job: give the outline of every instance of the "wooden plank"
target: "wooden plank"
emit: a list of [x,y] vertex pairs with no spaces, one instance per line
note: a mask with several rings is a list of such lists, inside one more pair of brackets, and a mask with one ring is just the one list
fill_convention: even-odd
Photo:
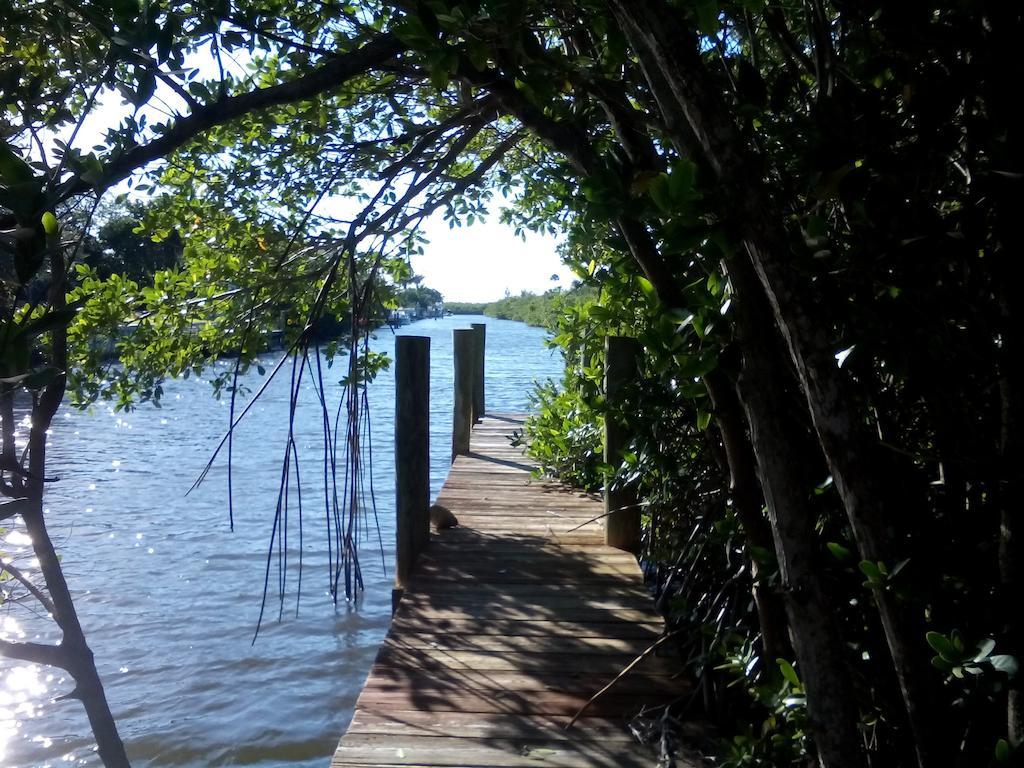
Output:
[[456,712],[427,712],[419,710],[392,710],[385,713],[356,709],[347,733],[417,736],[443,736],[457,733],[468,738],[491,738],[495,737],[561,740],[597,739],[605,742],[616,741],[630,742],[634,739],[620,720],[583,717],[567,730],[569,717],[549,716],[529,716]]
[[439,558],[433,550],[424,553],[421,563],[425,566],[431,566],[457,568],[471,568],[485,566],[491,566],[508,568],[516,566],[520,563],[557,568],[564,565],[576,569],[607,566],[634,577],[640,570],[635,559],[626,553],[610,552],[605,549],[573,552],[569,551],[549,552],[533,547],[522,547],[516,554],[517,562],[511,562],[508,553],[488,551],[458,553],[455,562],[450,553],[446,556]]
[[[615,679],[615,674],[609,673],[592,674],[584,668],[560,669],[556,666],[543,670],[544,674],[526,672],[521,670],[457,670],[426,668],[411,672],[406,668],[381,666],[365,690],[377,690],[384,692],[413,688],[419,696],[427,692],[497,694],[505,692],[553,692],[584,695],[589,698]],[[690,686],[668,676],[651,673],[631,672],[616,682],[611,690],[617,693],[644,694],[653,689],[682,695]]]
[[[544,715],[573,716],[590,700],[591,693],[579,694],[542,691],[519,692],[494,690],[481,693],[444,691],[421,691],[405,686],[395,691],[380,691],[373,687],[365,687],[357,701],[357,706],[382,711],[413,708],[433,712],[451,712],[501,713],[523,715]],[[612,692],[597,699],[588,709],[588,713],[597,716],[623,718],[633,717],[656,700],[650,692],[642,694],[620,694]]]
[[332,766],[367,765],[422,766],[505,766],[512,768],[543,766],[550,768],[604,767],[613,768],[649,768],[652,763],[649,755],[622,755],[621,744],[590,740],[580,742],[535,740],[508,737],[483,739],[439,736],[404,736],[399,738],[369,734],[357,734],[344,741],[336,754]]
[[392,631],[405,633],[422,632],[441,632],[464,635],[506,635],[556,637],[591,636],[646,639],[653,643],[662,634],[662,622],[650,621],[643,623],[611,622],[572,622],[559,619],[544,621],[534,619],[529,621],[475,620],[462,620],[444,619],[436,621],[425,621],[420,617],[408,617],[400,611],[392,624]]
[[[531,673],[546,672],[556,673],[590,670],[595,677],[618,674],[644,650],[641,646],[635,653],[593,657],[580,657],[568,660],[545,652],[482,652],[427,648],[417,649],[386,644],[379,651],[374,670],[404,666],[413,671],[424,668],[466,671],[527,671]],[[637,667],[639,671],[653,674],[670,675],[678,670],[676,659],[666,659],[651,655],[643,660]],[[605,679],[595,687],[595,691],[611,680]],[[387,678],[393,678],[393,673],[388,673]],[[374,678],[372,674],[367,684]]]
[[[565,598],[584,593],[583,587],[572,583],[548,584],[529,583],[521,584],[512,583],[500,585],[483,583],[475,590],[482,601],[508,598],[527,599],[549,595]],[[642,587],[626,582],[618,582],[603,587],[593,599],[648,600],[650,595]],[[447,582],[435,582],[431,587],[430,596],[465,596],[466,589],[457,583]],[[419,599],[423,594],[418,592],[411,596]]]
[[640,577],[639,569],[628,564],[622,564],[614,561],[589,564],[567,564],[564,569],[559,569],[556,564],[545,562],[488,562],[465,564],[446,564],[432,561],[419,563],[416,570],[417,576],[430,577],[441,579],[455,579],[471,576],[478,578],[489,578],[496,582],[523,579],[531,582],[542,578],[555,579],[561,576],[568,578],[586,580],[587,576],[608,577],[604,580],[621,580],[625,577]]
[[654,621],[656,617],[648,608],[637,608],[635,595],[625,599],[583,594],[555,594],[551,592],[509,595],[498,589],[486,587],[480,590],[481,596],[470,595],[457,591],[442,593],[433,590],[430,594],[418,593],[409,595],[404,602],[407,606],[429,611],[449,610],[475,607],[482,603],[490,603],[492,607],[500,607],[496,601],[504,601],[506,605],[521,611],[549,611],[562,618],[570,618],[569,610],[603,611],[616,616],[620,612],[628,612]]
[[[528,608],[521,608],[514,606],[467,605],[435,608],[426,607],[408,609],[407,615],[421,618],[427,621],[440,620],[466,620],[475,619],[479,620],[528,621],[536,619],[538,611]],[[636,609],[619,609],[612,611],[582,607],[577,609],[567,610],[563,613],[550,612],[550,618],[560,618],[579,621],[598,621],[612,616],[620,621],[627,622],[650,620],[650,615],[646,610]]]
[[[536,636],[406,632],[389,636],[384,643],[407,648],[455,650],[482,652],[542,652],[549,655],[608,655],[635,654],[638,646],[637,638],[626,639],[602,636],[593,637],[534,635]],[[671,650],[671,645],[662,646]],[[667,656],[669,650],[662,653]]]

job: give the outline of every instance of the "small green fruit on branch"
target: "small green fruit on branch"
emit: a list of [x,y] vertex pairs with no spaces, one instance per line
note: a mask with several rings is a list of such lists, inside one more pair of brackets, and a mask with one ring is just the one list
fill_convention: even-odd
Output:
[[51,236],[56,235],[58,231],[58,222],[55,216],[52,212],[48,211],[42,214],[41,221],[46,235]]

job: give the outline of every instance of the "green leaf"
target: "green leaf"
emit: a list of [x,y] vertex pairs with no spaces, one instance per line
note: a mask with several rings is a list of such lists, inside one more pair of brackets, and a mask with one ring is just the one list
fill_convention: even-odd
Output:
[[1004,763],[1009,761],[1011,754],[1011,749],[1009,744],[1006,739],[1001,738],[997,741],[994,752],[995,758],[998,762]]
[[135,107],[140,107],[147,103],[152,97],[156,91],[157,83],[155,74],[151,71],[146,71],[141,77],[138,84],[137,89],[132,101]]
[[846,547],[836,542],[827,542],[826,546],[835,558],[841,562],[846,563],[852,562],[855,559],[853,553]]
[[990,655],[996,644],[994,639],[990,638],[987,638],[978,643],[977,652],[973,659],[974,662],[979,662],[984,660]]
[[962,636],[959,630],[955,629],[951,632],[950,639],[954,647],[958,654],[962,654],[965,648]]
[[42,215],[41,220],[44,230],[47,235],[55,235],[58,231],[58,221],[52,212],[47,211]]
[[828,233],[828,223],[821,217],[816,215],[812,215],[808,217],[806,228],[807,235],[811,238],[817,239],[826,237]]
[[655,289],[652,283],[646,278],[642,276],[637,276],[638,284],[645,295],[652,298],[656,295]]
[[926,639],[928,643],[939,655],[944,660],[950,662],[956,662],[960,658],[953,644],[948,637],[939,632],[930,631],[926,633]]
[[718,295],[721,288],[721,280],[717,272],[712,272],[708,277],[706,284],[709,291],[714,295]]
[[35,178],[31,168],[24,159],[14,152],[6,142],[0,139],[0,180],[6,187],[29,182]]
[[720,32],[718,3],[713,0],[704,0],[693,7],[696,15],[698,27],[701,33],[708,36],[715,36]]
[[876,563],[868,560],[863,560],[857,565],[867,579],[866,585],[872,587],[877,587],[884,584],[884,574]]
[[652,180],[648,187],[648,193],[653,201],[659,209],[666,213],[671,213],[673,209],[672,198],[669,186],[669,179],[667,174],[659,174],[656,178]]
[[668,177],[670,193],[673,201],[677,204],[689,201],[695,196],[695,190],[697,167],[691,160],[681,159],[673,163],[672,172]]
[[1004,654],[991,655],[988,660],[996,671],[1005,673],[1011,677],[1015,677],[1017,673],[1019,664],[1015,656]]
[[400,41],[414,48],[424,48],[435,42],[435,37],[430,33],[417,15],[409,14],[400,20],[393,28],[393,32]]
[[776,661],[785,680],[795,687],[800,687],[801,683],[798,675],[793,666],[785,659],[779,658]]
[[709,426],[712,416],[711,412],[698,410],[697,417],[697,429],[704,432]]

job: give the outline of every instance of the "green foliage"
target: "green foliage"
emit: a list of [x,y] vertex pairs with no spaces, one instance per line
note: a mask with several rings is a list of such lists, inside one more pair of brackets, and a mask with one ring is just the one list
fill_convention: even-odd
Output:
[[[286,350],[296,344],[318,316],[344,317],[351,311],[349,272],[341,273],[319,305],[307,285],[330,272],[337,258],[336,245],[322,237],[316,245],[299,244],[286,233],[240,220],[211,208],[193,219],[193,226],[185,234],[180,265],[153,273],[149,283],[140,283],[116,272],[105,277],[95,268],[83,263],[76,267],[76,285],[68,297],[80,307],[69,329],[70,358],[69,387],[76,405],[85,405],[99,399],[112,399],[118,408],[130,407],[137,400],[160,402],[163,378],[201,373],[210,362],[226,356],[238,359],[244,372],[278,335]],[[376,302],[363,308],[363,315],[370,318],[384,302],[394,303],[393,290],[383,280],[387,275],[405,276],[406,262],[362,253],[355,271],[361,285],[373,269],[383,279],[375,294]],[[148,210],[143,231],[160,231],[162,221],[181,214],[168,199]],[[230,385],[234,370],[225,370],[211,380],[216,394]],[[322,338],[329,355],[338,350],[340,338]],[[366,373],[373,375],[382,365],[374,364]],[[111,356],[122,364],[111,369]]]
[[[527,429],[529,436],[529,451],[546,473],[555,476],[572,485],[593,492],[601,491],[605,475],[603,459],[603,439],[598,420],[589,403],[567,387],[547,382],[538,384],[532,396],[530,414]],[[565,383],[571,386],[574,382],[570,380]]]
[[749,674],[754,653],[748,642],[742,646],[746,660],[741,656],[729,656],[727,662],[717,668],[730,671],[735,677],[733,685],[743,684],[750,696],[762,706],[766,714],[758,729],[750,728],[723,741],[721,747],[720,764],[729,768],[742,768],[746,766],[759,766],[767,768],[774,766],[803,764],[808,758],[807,710],[804,688],[793,665],[785,659],[777,659],[778,674],[758,678]]
[[443,298],[442,294],[438,291],[424,286],[419,285],[405,288],[398,291],[394,300],[399,307],[414,307],[418,309],[423,313],[433,308],[435,304],[442,302]]
[[449,302],[445,302],[445,309],[453,314],[459,315],[462,314],[483,314],[485,308],[487,304],[483,302],[476,303],[472,302]]
[[927,642],[937,654],[930,659],[933,666],[955,678],[964,679],[966,675],[977,677],[984,675],[989,670],[1012,677],[1016,676],[1018,669],[1018,662],[1013,656],[1002,654],[991,654],[996,646],[995,639],[987,638],[979,641],[975,647],[968,648],[959,632],[955,629],[948,635],[935,631],[929,631],[926,636]]
[[520,321],[535,326],[555,330],[560,319],[571,307],[585,302],[594,296],[594,292],[577,285],[567,291],[556,288],[539,295],[524,291],[518,296],[505,298],[484,306],[483,313],[496,318]]
[[171,269],[180,265],[182,258],[183,246],[181,238],[175,229],[164,234],[147,232],[142,226],[146,216],[146,207],[140,204],[130,204],[123,208],[114,207],[104,212],[103,219],[95,229],[95,235],[88,236],[83,243],[83,263],[94,269],[102,280],[116,273],[138,284],[149,283],[156,272]]

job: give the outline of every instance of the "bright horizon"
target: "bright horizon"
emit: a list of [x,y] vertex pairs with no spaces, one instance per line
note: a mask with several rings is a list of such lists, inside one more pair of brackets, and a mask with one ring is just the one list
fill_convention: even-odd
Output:
[[[525,240],[516,236],[512,227],[501,224],[497,210],[493,210],[487,220],[473,225],[452,229],[437,215],[424,224],[424,231],[430,242],[424,245],[424,254],[412,256],[412,266],[415,272],[423,277],[423,284],[441,292],[446,302],[494,302],[509,294],[515,296],[522,292],[541,293],[555,287],[569,288],[574,278],[573,272],[557,257],[557,238],[527,232]],[[559,276],[557,281],[550,279],[555,275]]]

